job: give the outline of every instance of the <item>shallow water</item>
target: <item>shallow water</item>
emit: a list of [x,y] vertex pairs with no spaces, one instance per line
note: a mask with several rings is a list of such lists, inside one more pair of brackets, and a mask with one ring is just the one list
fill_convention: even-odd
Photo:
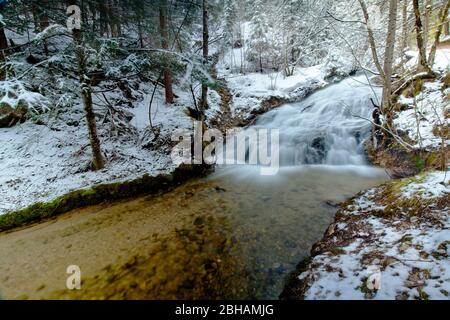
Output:
[[[333,219],[339,204],[361,191],[380,184],[389,179],[384,170],[367,166],[363,149],[363,140],[368,137],[370,129],[366,122],[351,116],[355,114],[365,117],[370,116],[372,91],[359,83],[365,79],[359,78],[356,82],[349,79],[313,94],[303,102],[287,105],[261,116],[254,127],[280,129],[280,144],[281,168],[275,176],[263,176],[258,166],[237,166],[217,167],[214,173],[203,179],[195,179],[163,195],[139,198],[101,206],[77,210],[47,227],[11,234],[11,239],[0,244],[0,251],[8,260],[0,268],[11,279],[4,285],[11,296],[34,292],[33,298],[47,297],[42,291],[42,284],[46,284],[45,293],[51,293],[65,283],[54,274],[64,277],[66,266],[75,262],[83,266],[83,271],[93,276],[90,290],[80,292],[82,298],[110,297],[113,290],[120,299],[125,294],[136,294],[130,298],[184,298],[277,299],[283,288],[285,278],[310,251],[312,245],[319,240]],[[150,290],[139,293],[130,288],[130,279],[153,285]],[[120,281],[107,282],[111,277],[102,270],[106,264],[113,275],[129,274]],[[132,266],[136,265],[136,256],[142,256],[144,263],[134,270],[126,260],[131,255]],[[16,266],[16,261],[22,261],[34,272],[33,276]],[[159,266],[157,275],[149,276],[147,270]],[[210,231],[201,221],[217,221],[211,224]],[[22,280],[28,277],[34,278],[32,282]],[[219,248],[229,247],[229,252]],[[106,284],[97,279],[105,279]]]
[[288,104],[262,115],[251,129],[278,129],[280,133],[279,152],[281,168],[276,176],[261,176],[259,166],[232,166],[220,168],[206,180],[218,186],[219,195],[232,209],[226,210],[229,219],[234,226],[233,231],[239,253],[246,270],[250,274],[242,282],[249,281],[250,287],[249,298],[276,299],[282,290],[285,278],[309,252],[313,244],[320,239],[337,211],[337,205],[363,190],[379,185],[388,179],[387,174],[381,169],[369,167],[364,152],[364,143],[370,135],[371,125],[367,120],[371,117],[373,106],[370,100],[377,101],[381,90],[368,86],[365,75],[346,79],[317,92],[301,102]]
[[[320,239],[325,230],[332,221],[337,209],[337,204],[351,197],[360,191],[377,185],[387,180],[384,170],[366,167],[349,166],[343,167],[321,166],[306,166],[302,167],[283,167],[277,176],[269,177],[260,176],[258,168],[246,167],[230,167],[220,169],[207,180],[217,186],[218,193],[213,197],[220,197],[227,205],[227,210],[220,213],[227,215],[233,226],[233,236],[236,242],[237,253],[246,271],[245,279],[240,279],[251,288],[247,298],[268,299],[277,299],[282,290],[285,278],[309,252],[313,244]],[[216,208],[212,207],[210,212],[214,212]]]

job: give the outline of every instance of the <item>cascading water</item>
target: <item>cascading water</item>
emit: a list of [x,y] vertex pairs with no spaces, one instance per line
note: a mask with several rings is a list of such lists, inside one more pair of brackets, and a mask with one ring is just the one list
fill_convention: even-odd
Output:
[[370,136],[371,124],[367,119],[371,119],[373,108],[370,98],[377,102],[376,95],[380,95],[380,89],[369,86],[365,76],[360,76],[355,78],[350,78],[319,91],[301,102],[286,105],[261,116],[253,128],[280,129],[280,162],[281,166],[320,164],[333,165],[366,165],[363,142]]
[[[260,168],[264,166],[264,161],[255,161],[261,165],[251,165],[253,160],[259,159],[255,146],[250,146],[250,139],[246,147],[246,164],[220,166],[208,180],[228,191],[221,195],[222,199],[227,198],[234,206],[230,211],[230,218],[234,223],[234,234],[239,243],[239,249],[250,275],[244,277],[254,290],[250,298],[276,298],[282,289],[287,272],[294,270],[299,261],[308,255],[311,247],[320,237],[326,228],[332,221],[337,209],[334,205],[344,201],[360,191],[380,184],[388,178],[383,169],[372,167],[366,162],[364,151],[364,143],[370,134],[371,124],[368,120],[372,117],[373,106],[371,100],[377,101],[381,93],[379,88],[371,88],[364,75],[347,79],[316,92],[301,102],[285,105],[259,117],[256,123],[244,131],[244,136],[251,137],[255,131],[268,132],[278,129],[280,134],[279,139],[279,169],[275,175],[261,175]],[[270,155],[276,152],[270,144]],[[266,146],[267,140],[258,147]]]

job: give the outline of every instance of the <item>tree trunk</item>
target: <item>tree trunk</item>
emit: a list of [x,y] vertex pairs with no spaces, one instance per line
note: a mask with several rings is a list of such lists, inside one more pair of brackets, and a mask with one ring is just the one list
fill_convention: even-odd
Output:
[[142,49],[144,48],[143,33],[142,22],[141,18],[139,18],[138,27],[138,32],[140,48]]
[[120,5],[118,0],[114,0],[112,4],[112,16],[113,14],[112,20],[112,25],[114,29],[115,37],[120,37],[122,36],[122,32],[121,19]]
[[385,53],[384,66],[383,68],[386,79],[385,91],[383,95],[383,104],[388,103],[392,92],[392,83],[391,79],[393,71],[394,52],[396,39],[397,15],[397,0],[390,0],[389,13],[388,31],[386,40]]
[[419,67],[423,70],[431,73],[431,69],[427,63],[427,59],[426,52],[424,48],[423,31],[419,2],[419,0],[413,0],[414,13],[415,17],[415,24],[417,43],[418,48],[419,52]]
[[426,0],[425,4],[424,13],[424,28],[423,33],[424,45],[424,49],[426,53],[428,49],[428,42],[430,31],[430,23],[432,11],[433,4],[433,0]]
[[92,151],[92,168],[94,171],[103,169],[105,165],[101,150],[100,141],[98,137],[95,115],[93,110],[92,93],[90,81],[86,74],[86,59],[84,50],[82,30],[73,29],[73,34],[76,45],[76,54],[78,65],[78,71],[85,114],[89,135],[90,143]]
[[[450,14],[446,16],[444,20],[443,32],[444,36],[450,36]],[[446,1],[448,0],[441,0],[442,2],[442,3],[443,8],[446,4]]]
[[261,52],[260,51],[259,58],[259,69],[261,70],[259,70],[261,74],[263,73],[263,69],[262,56]]
[[[168,5],[167,0],[162,0],[160,6],[160,25],[161,41],[161,45],[162,49],[167,50],[169,49],[169,38],[167,18],[167,11]],[[172,85],[172,76],[169,68],[165,67],[163,71],[163,75],[164,79],[163,80],[165,88],[165,99],[167,104],[174,104],[174,97]]]
[[106,6],[104,2],[99,2],[98,5],[99,18],[100,30],[100,35],[108,37],[109,36],[108,31],[108,17],[107,10]]
[[368,11],[366,4],[363,0],[359,0],[360,5],[363,12],[363,14],[367,28],[368,35],[368,39],[373,59],[376,67],[384,83],[386,82],[384,71],[379,59],[376,47],[376,44],[374,34],[370,24],[370,19]]
[[397,0],[389,0],[389,12],[388,33],[386,41],[384,66],[382,67],[377,53],[375,40],[367,7],[364,0],[359,0],[367,27],[368,37],[373,59],[383,81],[383,98],[381,111],[386,120],[385,126],[390,130],[392,127],[393,118],[392,117],[390,105],[392,90],[392,78],[395,43],[397,19],[397,11],[398,7]]
[[385,51],[385,57],[383,70],[385,75],[386,80],[385,85],[383,89],[383,97],[382,104],[383,108],[382,112],[386,119],[388,127],[391,128],[393,127],[393,119],[391,109],[392,81],[393,67],[395,47],[396,37],[397,19],[397,15],[398,5],[397,0],[390,0],[389,9],[388,33],[387,35]]
[[[208,63],[209,51],[209,39],[208,18],[209,20],[208,13],[208,0],[203,0],[203,62],[205,67],[206,67]],[[201,109],[202,117],[204,117],[204,113],[205,111],[208,107],[208,102],[207,98],[208,92],[208,87],[206,83],[203,83],[202,86]]]
[[401,49],[402,55],[402,59],[404,59],[405,55],[405,51],[408,46],[408,33],[409,35],[408,28],[408,0],[403,0],[402,17],[402,40],[401,44],[402,48]]
[[430,51],[429,62],[429,66],[433,67],[435,60],[436,53],[437,47],[438,46],[440,42],[440,38],[442,33],[443,27],[448,16],[448,12],[450,9],[450,0],[446,0],[448,1],[442,5],[444,6],[440,10],[438,19],[439,19],[434,41],[434,42]]
[[6,60],[6,49],[8,48],[8,44],[4,29],[2,26],[0,29],[0,81],[1,81],[5,80],[6,74],[5,66],[4,64]]
[[[50,23],[49,22],[49,18],[47,14],[46,9],[48,9],[48,0],[42,0],[40,6],[38,10],[39,14],[39,28],[40,32],[44,31],[45,29],[49,27]],[[43,40],[44,52],[47,57],[48,55],[48,45],[47,40]]]

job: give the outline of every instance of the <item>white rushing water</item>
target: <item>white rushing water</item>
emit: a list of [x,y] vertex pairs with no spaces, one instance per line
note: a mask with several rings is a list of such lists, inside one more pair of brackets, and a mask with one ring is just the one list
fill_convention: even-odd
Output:
[[[371,130],[371,123],[358,117],[371,118],[373,109],[370,99],[378,100],[363,76],[348,79],[319,91],[299,103],[288,104],[261,116],[256,124],[246,129],[247,136],[252,129],[278,129],[280,133],[280,167],[276,175],[265,176],[260,174],[261,165],[235,165],[219,167],[207,180],[219,187],[221,199],[230,205],[227,215],[233,226],[233,233],[238,251],[247,272],[243,273],[242,283],[249,283],[251,289],[246,298],[255,299],[277,299],[283,288],[287,274],[295,268],[297,264],[309,254],[311,247],[320,237],[333,220],[338,204],[350,198],[358,192],[378,185],[386,181],[388,177],[383,169],[372,167],[366,162],[363,145]],[[247,159],[254,158],[254,149],[247,147]],[[379,89],[374,89],[376,96],[380,94]],[[215,201],[214,195],[205,198]]]
[[330,86],[313,94],[302,102],[285,105],[260,117],[256,124],[253,128],[280,129],[280,162],[281,166],[320,164],[325,165],[366,165],[366,160],[364,154],[364,142],[370,136],[371,122],[360,118],[372,119],[373,106],[370,100],[371,98],[376,102],[381,92],[379,88],[371,88],[367,83],[366,76],[360,76],[353,78],[349,78],[338,83]]

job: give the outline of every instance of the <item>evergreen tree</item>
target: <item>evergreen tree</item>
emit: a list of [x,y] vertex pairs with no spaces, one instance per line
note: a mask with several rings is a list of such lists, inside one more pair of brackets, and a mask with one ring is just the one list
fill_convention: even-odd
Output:
[[264,4],[263,0],[256,0],[254,3],[254,8],[253,17],[251,20],[251,28],[247,52],[247,57],[249,61],[254,63],[256,67],[259,72],[263,73],[265,64],[268,60],[271,52],[271,45],[268,38],[268,23],[266,13],[264,9]]

